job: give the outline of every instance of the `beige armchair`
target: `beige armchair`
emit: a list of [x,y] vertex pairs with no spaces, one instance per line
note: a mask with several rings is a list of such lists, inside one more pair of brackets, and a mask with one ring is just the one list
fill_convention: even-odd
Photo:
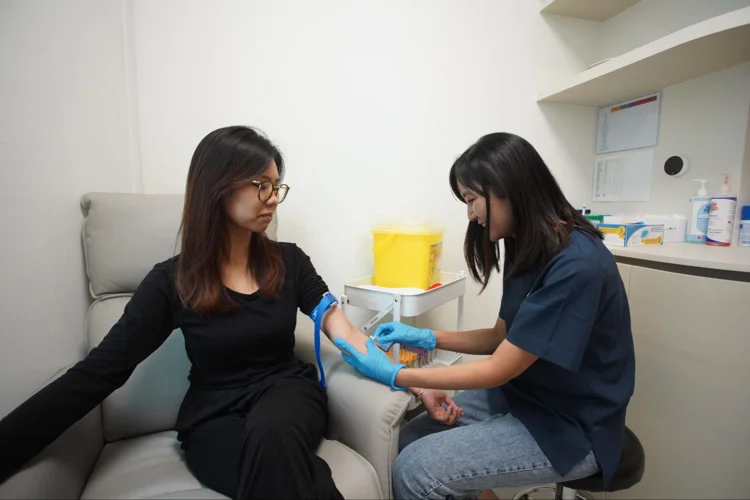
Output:
[[[187,469],[173,427],[179,406],[188,386],[187,377],[189,366],[181,333],[176,330],[158,350],[137,368],[126,384],[70,429],[20,472],[0,486],[0,498],[153,498],[208,499],[225,497],[202,486]],[[82,199],[84,213],[83,240],[91,296],[95,299],[89,311],[86,333],[90,348],[97,345],[120,316],[133,291],[154,264],[172,256],[178,249],[177,234],[183,198],[179,195],[90,194]],[[330,342],[323,342],[331,418],[326,440],[319,446],[318,453],[331,467],[334,479],[345,498],[391,498],[391,468],[397,452],[399,426],[408,404],[408,394],[362,378],[340,359],[340,355]],[[302,359],[314,362],[312,334],[298,331],[295,353]],[[277,225],[275,220],[267,232],[275,239]]]

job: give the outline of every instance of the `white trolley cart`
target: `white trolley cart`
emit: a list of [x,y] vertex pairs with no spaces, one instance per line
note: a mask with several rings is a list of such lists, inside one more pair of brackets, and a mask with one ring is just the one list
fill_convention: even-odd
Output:
[[[457,331],[461,331],[463,327],[464,299],[466,284],[466,277],[464,272],[454,273],[442,272],[439,280],[440,286],[426,291],[411,289],[390,289],[372,285],[372,275],[345,283],[345,290],[340,301],[341,306],[345,313],[350,306],[378,312],[360,328],[364,333],[370,335],[370,330],[383,318],[388,314],[392,314],[394,321],[400,321],[404,318],[416,317],[453,300],[457,300]],[[432,363],[436,364],[449,365],[457,363],[461,358],[461,354],[449,351],[437,350],[436,355]],[[398,345],[394,345],[394,359],[399,357]]]

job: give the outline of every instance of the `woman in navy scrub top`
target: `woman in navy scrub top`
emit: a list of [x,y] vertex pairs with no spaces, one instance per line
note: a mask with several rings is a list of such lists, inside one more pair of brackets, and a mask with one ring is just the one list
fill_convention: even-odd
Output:
[[484,136],[456,159],[449,176],[454,194],[467,205],[469,223],[465,241],[465,255],[471,275],[486,288],[493,270],[500,271],[500,240],[504,242],[503,296],[498,319],[494,327],[465,332],[432,331],[391,322],[378,328],[374,337],[386,348],[395,342],[405,346],[443,349],[489,357],[455,366],[412,368],[392,364],[369,340],[367,355],[349,347],[343,339],[335,342],[345,352],[344,359],[367,376],[397,388],[416,386],[425,388],[464,390],[453,399],[458,408],[447,422],[440,423],[422,413],[402,430],[399,455],[394,468],[394,487],[396,498],[477,498],[485,489],[537,485],[581,478],[601,471],[606,483],[610,481],[621,456],[626,409],[634,388],[635,362],[628,301],[615,261],[603,244],[599,232],[568,203],[553,176],[536,150],[522,138],[505,132]]

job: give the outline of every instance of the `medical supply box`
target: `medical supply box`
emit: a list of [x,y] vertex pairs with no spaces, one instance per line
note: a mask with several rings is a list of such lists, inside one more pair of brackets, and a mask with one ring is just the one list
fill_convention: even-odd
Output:
[[372,228],[373,236],[374,270],[373,285],[390,288],[417,288],[426,290],[438,282],[440,275],[440,260],[442,255],[443,229],[437,226],[422,225],[408,226],[397,226],[379,225]]
[[638,224],[636,223],[630,224],[601,223],[597,227],[604,236],[604,243],[611,246],[628,247],[651,245],[662,245],[664,241],[664,224]]

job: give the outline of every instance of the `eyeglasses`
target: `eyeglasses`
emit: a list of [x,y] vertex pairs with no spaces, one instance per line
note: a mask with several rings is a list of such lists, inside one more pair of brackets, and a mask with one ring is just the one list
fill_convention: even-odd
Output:
[[277,195],[278,203],[282,203],[288,194],[290,187],[284,183],[275,187],[271,181],[251,181],[252,184],[258,187],[258,195],[260,202],[267,203],[275,192]]

